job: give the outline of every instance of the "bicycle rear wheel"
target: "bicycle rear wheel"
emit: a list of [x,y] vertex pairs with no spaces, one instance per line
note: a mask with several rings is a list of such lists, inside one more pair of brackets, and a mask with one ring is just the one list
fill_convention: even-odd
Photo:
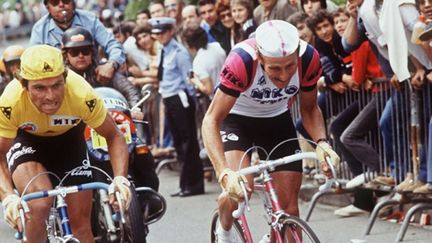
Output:
[[319,239],[307,223],[301,219],[295,216],[289,216],[283,219],[283,226],[281,230],[282,238],[284,243],[320,243]]

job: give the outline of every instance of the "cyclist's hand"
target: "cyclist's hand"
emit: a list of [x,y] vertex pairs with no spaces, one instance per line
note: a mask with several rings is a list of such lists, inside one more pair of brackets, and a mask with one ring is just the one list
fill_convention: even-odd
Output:
[[128,179],[122,176],[115,176],[113,180],[109,187],[110,201],[110,202],[113,206],[115,210],[118,210],[118,205],[115,201],[114,192],[119,192],[122,201],[125,209],[128,209],[131,201],[130,183]]
[[21,200],[19,196],[15,194],[10,194],[3,199],[2,204],[4,211],[4,217],[5,221],[13,228],[18,229],[21,233],[22,229],[21,223],[19,217],[20,199]]
[[246,177],[238,172],[233,171],[229,168],[225,168],[221,173],[218,180],[222,188],[227,192],[230,197],[236,201],[240,201],[244,199],[244,193],[241,185],[240,184],[241,181],[243,181],[247,187],[247,181]]
[[338,167],[340,162],[340,158],[328,143],[324,141],[320,142],[319,142],[316,148],[317,157],[324,172],[328,177],[328,173],[331,173],[326,163],[325,156],[329,156],[335,167]]

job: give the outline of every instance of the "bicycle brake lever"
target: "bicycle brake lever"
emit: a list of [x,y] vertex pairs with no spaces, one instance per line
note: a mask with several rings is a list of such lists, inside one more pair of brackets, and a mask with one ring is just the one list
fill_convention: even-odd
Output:
[[120,220],[122,224],[125,224],[126,223],[124,215],[124,211],[121,199],[120,194],[117,190],[115,193],[115,196],[118,203],[120,215]]
[[22,242],[27,242],[26,232],[25,225],[25,213],[23,208],[20,208],[19,210],[21,225],[22,223],[22,232],[19,231],[15,233],[15,239],[20,240],[24,241]]
[[339,187],[340,185],[337,179],[336,169],[333,164],[331,160],[330,156],[326,156],[325,158],[327,163],[329,166],[332,173],[332,178],[331,178],[334,183],[335,183],[336,187]]

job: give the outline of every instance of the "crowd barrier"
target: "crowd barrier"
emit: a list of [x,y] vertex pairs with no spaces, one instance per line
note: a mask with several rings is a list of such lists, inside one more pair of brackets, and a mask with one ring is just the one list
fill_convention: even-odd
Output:
[[[431,113],[431,93],[432,85],[428,83],[424,85],[420,91],[415,90],[407,81],[398,91],[390,86],[389,79],[375,79],[372,91],[361,90],[360,92],[348,91],[341,95],[331,91],[325,90],[319,95],[326,95],[325,104],[321,109],[325,118],[327,132],[336,151],[341,152],[337,142],[338,137],[332,134],[333,129],[332,124],[340,114],[351,106],[357,106],[359,112],[372,101],[375,106],[377,114],[376,129],[369,131],[364,139],[379,154],[379,169],[370,173],[364,173],[366,183],[378,176],[394,177],[394,186],[405,180],[406,173],[411,171],[416,179],[419,174],[420,162],[425,169],[426,167],[423,163],[431,163],[425,157],[428,144],[428,132]],[[411,193],[402,193],[401,197],[393,196],[396,194],[395,187],[390,185],[369,189],[373,190],[386,191],[389,193],[388,199],[377,203],[372,212],[365,230],[365,235],[369,234],[380,211],[385,208],[399,205],[399,208],[409,207],[397,237],[397,241],[402,241],[412,216],[425,210],[432,209],[432,199],[428,196]],[[338,182],[332,190],[317,192],[312,197],[306,217],[306,221],[308,221],[318,200],[325,195],[348,193],[354,192],[352,188],[345,188],[345,184],[353,177],[345,158],[342,156],[342,163],[337,172]],[[295,120],[299,119],[299,104],[297,101],[291,109]],[[391,133],[391,144],[386,146],[383,135],[385,129]],[[383,118],[384,109],[391,109],[390,121]],[[367,172],[371,169],[363,164],[362,171]],[[387,129],[384,125],[390,125]]]

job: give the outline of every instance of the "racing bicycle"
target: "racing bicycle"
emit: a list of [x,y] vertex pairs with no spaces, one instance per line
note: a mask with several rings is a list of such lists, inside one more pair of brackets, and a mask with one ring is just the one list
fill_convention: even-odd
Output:
[[[279,200],[273,184],[273,180],[270,172],[278,166],[305,159],[312,159],[317,160],[316,152],[301,152],[274,160],[259,160],[258,164],[240,169],[239,172],[244,175],[255,174],[254,187],[254,191],[258,193],[262,201],[266,215],[266,219],[267,223],[270,227],[276,242],[281,243],[290,242],[301,243],[319,243],[320,241],[310,226],[303,220],[296,216],[288,214],[281,208]],[[245,197],[245,200],[239,203],[237,208],[232,214],[234,220],[232,228],[236,237],[235,242],[242,243],[253,243],[252,236],[245,214],[246,209],[250,211],[248,196],[245,183],[241,183]],[[217,227],[220,227],[219,218],[219,213],[216,209],[212,217],[211,224],[211,243],[217,243]],[[335,181],[334,175],[336,175],[334,166],[331,162],[328,156],[326,162],[334,178],[326,178],[326,182],[320,186],[319,190],[329,190]],[[288,142],[295,139],[289,139],[277,145]],[[256,146],[250,149],[264,149]],[[267,235],[269,241],[271,236]]]

